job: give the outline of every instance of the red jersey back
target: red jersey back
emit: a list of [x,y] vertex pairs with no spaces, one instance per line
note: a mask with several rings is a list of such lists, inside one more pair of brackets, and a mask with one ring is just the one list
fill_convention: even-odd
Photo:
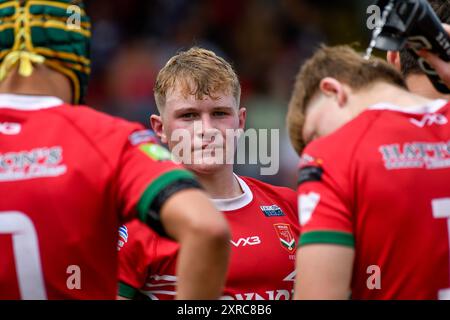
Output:
[[333,134],[313,142],[307,147],[302,157],[299,181],[299,209],[302,231],[300,246],[318,243],[328,243],[354,247],[355,253],[352,286],[352,297],[356,299],[426,299],[449,298],[450,288],[449,242],[450,214],[450,125],[448,121],[450,114],[450,106],[440,99],[427,106],[402,109],[390,105],[382,104],[372,107]]
[[[227,279],[222,299],[251,300],[289,300],[292,296],[295,273],[295,259],[296,243],[299,235],[298,218],[296,210],[296,195],[294,191],[287,188],[272,186],[251,178],[242,177],[237,179],[245,193],[237,198],[224,200],[213,200],[217,208],[223,212],[229,223],[232,235],[231,244],[231,257]],[[162,238],[150,230],[144,229],[139,221],[128,223],[126,234],[121,237],[123,244],[119,254],[119,295],[133,299],[137,292],[153,299],[173,299],[177,280],[175,276],[176,263],[179,246],[172,241]]]
[[[64,299],[73,298],[96,299],[115,299],[117,287],[117,228],[121,223],[139,215],[144,220],[151,198],[146,191],[152,189],[151,195],[160,187],[183,176],[192,177],[187,171],[181,170],[163,156],[165,150],[153,143],[153,136],[140,125],[114,118],[85,107],[72,107],[55,98],[0,95],[0,253],[0,299]],[[151,184],[158,180],[157,188]]]

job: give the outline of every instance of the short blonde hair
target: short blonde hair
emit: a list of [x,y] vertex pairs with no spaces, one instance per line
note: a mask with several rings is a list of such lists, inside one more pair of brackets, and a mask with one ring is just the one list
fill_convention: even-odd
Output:
[[402,76],[395,68],[379,58],[374,58],[367,60],[349,46],[340,46],[330,47],[322,46],[301,68],[297,75],[292,95],[289,104],[289,108],[287,116],[287,124],[292,146],[300,154],[305,146],[305,142],[303,138],[303,129],[308,105],[319,89],[321,80],[327,77],[332,77],[346,84],[356,91],[368,87],[377,81],[381,81],[387,83],[406,89],[406,85]]
[[217,55],[212,51],[197,47],[193,47],[187,51],[180,52],[171,58],[163,68],[159,71],[154,89],[155,101],[160,112],[165,107],[167,93],[171,90],[178,84],[182,85],[183,94],[188,95],[193,95],[199,100],[206,96],[214,99],[213,93],[231,93],[235,99],[238,107],[240,102],[241,89],[238,77],[230,64],[225,60]]

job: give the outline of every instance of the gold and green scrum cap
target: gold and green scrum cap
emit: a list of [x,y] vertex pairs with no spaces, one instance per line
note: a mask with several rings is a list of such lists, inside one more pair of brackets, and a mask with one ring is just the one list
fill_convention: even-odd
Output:
[[3,81],[14,66],[18,65],[19,75],[26,77],[31,75],[33,71],[33,64],[44,64],[65,75],[69,78],[72,84],[74,104],[84,103],[90,71],[90,47],[91,27],[90,20],[85,11],[82,1],[72,0],[0,0],[0,81]]

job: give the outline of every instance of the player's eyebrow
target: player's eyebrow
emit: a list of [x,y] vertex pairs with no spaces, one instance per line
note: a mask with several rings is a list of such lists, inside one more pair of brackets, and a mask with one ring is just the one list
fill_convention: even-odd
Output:
[[233,109],[233,107],[229,106],[215,106],[214,108],[213,106],[213,111],[232,111]]
[[174,110],[174,112],[175,116],[176,116],[187,113],[193,113],[198,112],[200,111],[196,108],[192,107],[185,108],[181,107],[179,108]]

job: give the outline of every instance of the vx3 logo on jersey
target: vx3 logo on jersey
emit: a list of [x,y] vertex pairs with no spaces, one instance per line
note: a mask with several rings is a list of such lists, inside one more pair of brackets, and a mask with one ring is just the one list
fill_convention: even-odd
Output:
[[438,125],[444,125],[448,123],[448,120],[444,115],[440,114],[427,114],[423,116],[423,117],[420,121],[416,119],[412,118],[410,120],[411,123],[421,128],[425,127],[426,125],[431,126],[435,124]]
[[238,239],[237,242],[231,240],[231,244],[236,247],[245,246],[252,246],[261,244],[261,241],[259,237],[257,236],[250,236],[252,237],[242,238]]

